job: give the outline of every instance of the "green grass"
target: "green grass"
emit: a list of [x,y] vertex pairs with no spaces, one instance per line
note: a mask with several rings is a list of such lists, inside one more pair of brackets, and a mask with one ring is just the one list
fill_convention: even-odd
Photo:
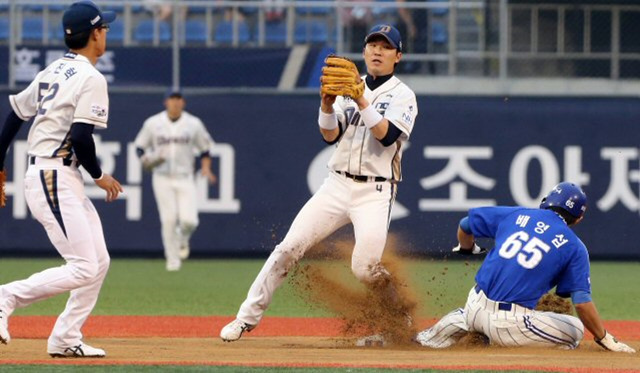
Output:
[[[76,373],[80,372],[97,373],[148,372],[158,373],[171,372],[183,372],[187,373],[200,372],[227,373],[271,373],[275,372],[290,373],[382,373],[401,372],[405,373],[420,372],[429,373],[442,372],[438,370],[427,369],[423,370],[411,369],[381,369],[359,368],[295,368],[273,367],[236,367],[214,366],[76,366],[32,365],[7,365],[5,366],[0,366],[0,372],[23,373],[46,372],[71,372]],[[462,372],[469,373],[505,373],[505,370],[446,370],[450,373]],[[530,372],[539,372],[537,371],[518,371],[523,373]]]
[[[234,315],[244,298],[251,283],[265,260],[187,260],[180,272],[165,272],[163,260],[127,259],[114,259],[93,315],[191,315],[198,316],[221,315]],[[407,273],[409,285],[417,295],[420,306],[418,316],[440,316],[455,308],[463,305],[480,262],[408,260],[403,264],[403,272]],[[636,286],[640,262],[594,262],[591,269],[594,300],[603,319],[640,320],[640,287]],[[331,316],[327,312],[310,306],[297,295],[295,287],[288,281],[275,295],[272,305],[266,314],[270,316],[295,316],[302,317]],[[1,259],[0,264],[0,284],[24,278],[38,271],[62,264],[62,260],[44,259]],[[61,295],[16,311],[15,315],[57,315],[63,308],[68,295]],[[350,274],[347,263],[335,262],[331,266],[338,267],[346,281],[356,282]]]

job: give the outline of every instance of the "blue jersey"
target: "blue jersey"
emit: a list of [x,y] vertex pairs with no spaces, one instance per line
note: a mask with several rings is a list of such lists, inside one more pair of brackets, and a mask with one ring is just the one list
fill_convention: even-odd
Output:
[[556,285],[558,294],[566,296],[576,291],[591,293],[589,257],[586,247],[567,225],[561,217],[551,210],[516,207],[498,207],[474,208],[469,211],[469,226],[474,237],[495,238],[495,246],[488,254],[476,276],[476,282],[490,300],[515,303],[533,310],[540,298]]

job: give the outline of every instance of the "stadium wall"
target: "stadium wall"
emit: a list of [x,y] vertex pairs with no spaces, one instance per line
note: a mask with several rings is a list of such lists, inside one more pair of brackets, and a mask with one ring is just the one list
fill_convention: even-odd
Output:
[[[639,259],[640,251],[633,234],[640,221],[639,183],[640,179],[637,120],[640,116],[640,106],[637,99],[579,98],[425,97],[417,99],[420,113],[403,160],[403,177],[389,230],[401,239],[403,250],[411,253],[444,256],[455,243],[456,224],[470,206],[493,204],[537,206],[544,193],[559,180],[571,180],[582,184],[589,197],[587,217],[576,229],[594,258]],[[274,95],[220,94],[216,95],[195,95],[187,97],[187,110],[201,117],[216,141],[214,168],[219,177],[218,186],[208,187],[202,179],[199,188],[200,227],[193,237],[193,253],[202,256],[264,256],[283,237],[296,213],[319,186],[327,172],[326,163],[333,148],[323,142],[317,130],[318,95]],[[113,256],[140,255],[162,255],[159,221],[148,174],[143,173],[132,143],[143,121],[150,115],[162,110],[162,94],[111,94],[110,128],[96,133],[98,151],[104,170],[113,173],[123,184],[126,193],[117,201],[107,205],[102,191],[89,182],[86,187],[102,218],[108,245]],[[27,129],[23,127],[7,158],[9,205],[0,211],[0,255],[36,255],[54,252],[41,226],[29,215],[22,191],[22,178],[26,165],[26,143]],[[5,94],[0,103],[0,114],[3,119],[10,109]]]

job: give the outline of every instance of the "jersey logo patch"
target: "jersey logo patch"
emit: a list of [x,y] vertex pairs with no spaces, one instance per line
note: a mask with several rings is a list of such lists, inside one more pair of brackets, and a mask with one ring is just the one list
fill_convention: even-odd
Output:
[[387,102],[380,102],[382,103],[378,103],[375,105],[375,109],[382,115],[384,115],[389,105],[389,103]]
[[102,119],[106,118],[107,116],[107,108],[102,106],[98,104],[92,104],[91,107],[91,114],[95,117]]

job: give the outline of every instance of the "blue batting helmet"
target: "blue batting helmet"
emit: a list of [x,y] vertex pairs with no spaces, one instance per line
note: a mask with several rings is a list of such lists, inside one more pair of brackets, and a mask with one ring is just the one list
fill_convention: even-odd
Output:
[[580,187],[575,184],[568,182],[561,182],[554,187],[541,201],[540,208],[544,209],[548,209],[552,207],[558,207],[564,209],[571,215],[576,218],[579,218],[583,216],[586,210],[587,197]]

